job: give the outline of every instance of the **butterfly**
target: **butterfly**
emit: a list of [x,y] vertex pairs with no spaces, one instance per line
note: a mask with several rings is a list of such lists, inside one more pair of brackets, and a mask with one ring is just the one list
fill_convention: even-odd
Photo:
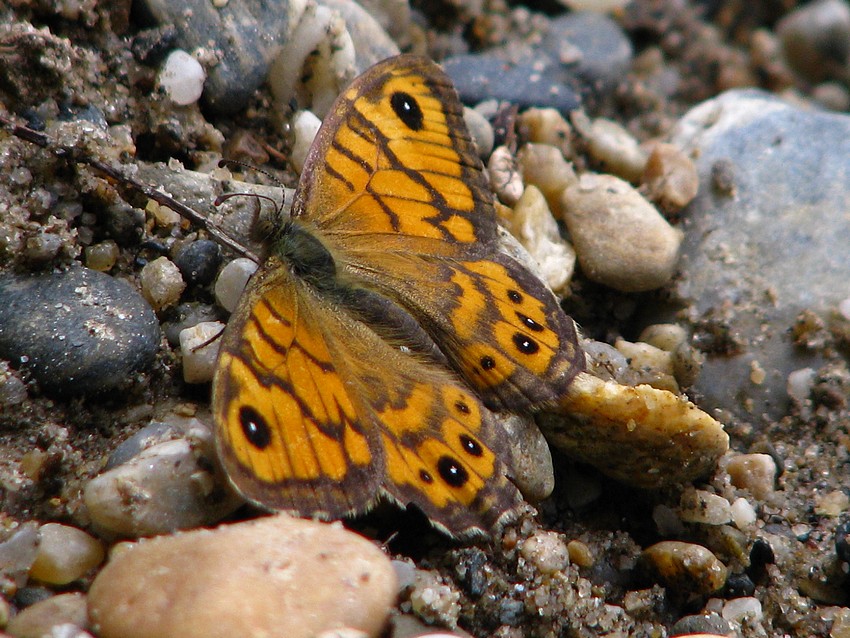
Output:
[[218,455],[233,485],[247,500],[265,508],[330,520],[367,512],[380,498],[419,508],[435,526],[457,537],[489,533],[514,516],[522,500],[511,479],[511,442],[496,422],[495,411],[532,411],[557,401],[585,364],[573,324],[544,283],[500,250],[493,196],[463,119],[463,108],[449,79],[434,61],[405,54],[380,62],[363,73],[337,98],[311,146],[296,192],[290,219],[273,229],[267,258],[250,281],[223,334],[213,385],[213,411]]

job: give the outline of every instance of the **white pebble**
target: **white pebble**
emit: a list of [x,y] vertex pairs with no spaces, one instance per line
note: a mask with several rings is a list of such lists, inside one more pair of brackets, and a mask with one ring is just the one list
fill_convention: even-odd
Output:
[[206,74],[202,66],[193,56],[179,49],[172,52],[167,58],[159,76],[159,84],[164,89],[171,100],[177,105],[184,106],[192,104],[198,101],[202,94]]
[[178,302],[182,293],[185,289],[186,285],[177,266],[167,258],[163,256],[145,265],[142,269],[140,276],[141,290],[144,297],[151,305],[155,311],[159,311]]
[[726,469],[734,486],[740,488],[749,490],[752,495],[758,499],[763,499],[773,492],[776,473],[776,465],[772,457],[766,454],[743,454],[734,456],[727,462]]
[[542,574],[553,574],[566,569],[569,564],[569,552],[566,544],[559,534],[553,532],[539,531],[523,542],[520,548],[520,553],[524,559],[530,563]]
[[786,388],[788,396],[798,405],[804,405],[809,398],[817,373],[813,368],[808,367],[795,370],[788,374]]
[[248,281],[258,267],[256,263],[246,258],[237,258],[229,263],[221,270],[215,284],[214,291],[217,302],[226,310],[232,313],[236,306]]
[[522,177],[518,170],[513,156],[507,147],[501,146],[494,149],[487,165],[487,170],[491,185],[500,201],[510,206],[515,205],[519,200],[523,192],[523,184]]
[[560,150],[554,146],[543,144],[529,144],[522,146],[517,155],[517,161],[526,185],[534,185],[543,193],[553,213],[560,216],[561,195],[566,188],[578,182],[578,178],[571,164],[567,162]]
[[294,143],[291,152],[290,160],[293,166],[299,174],[303,171],[304,164],[313,141],[321,125],[321,120],[309,110],[302,110],[295,114],[292,123],[292,131],[294,135]]
[[746,498],[740,497],[731,504],[731,511],[732,519],[736,527],[740,529],[745,529],[755,524],[757,517],[756,511]]
[[205,383],[211,381],[214,372],[221,340],[219,337],[224,328],[224,324],[220,322],[202,322],[180,331],[179,338],[183,364],[183,378],[186,383]]
[[[648,155],[646,151],[642,149],[637,141],[627,130],[617,123],[603,118],[593,120],[589,127],[582,127],[581,133],[587,137],[589,154],[604,170],[633,183],[638,183],[645,168]],[[574,124],[578,123],[578,117],[574,117]]]
[[723,606],[721,615],[725,620],[739,624],[748,619],[757,623],[761,621],[762,617],[762,607],[760,601],[753,597],[743,597],[730,600]]

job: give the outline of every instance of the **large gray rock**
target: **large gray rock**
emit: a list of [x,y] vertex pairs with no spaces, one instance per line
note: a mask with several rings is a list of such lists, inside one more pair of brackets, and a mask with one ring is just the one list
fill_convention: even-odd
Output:
[[793,345],[791,330],[801,310],[824,313],[850,294],[850,116],[803,110],[758,91],[730,91],[693,109],[680,122],[672,140],[694,156],[700,175],[700,193],[684,212],[681,278],[675,290],[687,303],[699,332],[713,349],[695,389],[706,398],[701,405],[726,408],[746,420],[756,420],[763,414],[776,419],[787,410],[786,380],[791,370],[820,364],[818,354]]

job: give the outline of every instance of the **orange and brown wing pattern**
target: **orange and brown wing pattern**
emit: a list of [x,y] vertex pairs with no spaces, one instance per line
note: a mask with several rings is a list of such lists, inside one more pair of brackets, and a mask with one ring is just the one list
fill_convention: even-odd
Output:
[[254,277],[243,303],[226,328],[213,392],[220,459],[234,484],[246,498],[263,506],[327,519],[366,512],[382,493],[404,505],[414,503],[439,527],[458,536],[487,532],[513,514],[521,499],[516,488],[507,478],[510,450],[499,441],[492,414],[442,366],[394,347],[331,300],[320,297],[291,275],[286,266],[272,264]]
[[448,78],[431,61],[413,56],[402,56],[377,64],[353,82],[339,99],[326,119],[309,154],[299,186],[303,195],[293,210],[293,217],[302,217],[315,223],[332,243],[339,242],[353,250],[360,241],[380,251],[380,241],[422,240],[467,244],[493,241],[496,232],[495,217],[481,210],[491,197],[464,122],[462,107]]

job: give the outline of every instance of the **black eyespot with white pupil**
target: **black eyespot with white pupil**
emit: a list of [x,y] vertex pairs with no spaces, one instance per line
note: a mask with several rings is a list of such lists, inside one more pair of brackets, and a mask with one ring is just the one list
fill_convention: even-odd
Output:
[[390,103],[393,110],[402,122],[410,129],[414,131],[418,131],[422,129],[424,124],[424,117],[421,108],[416,100],[410,95],[402,91],[398,91],[393,93],[390,99]]
[[518,319],[522,322],[524,326],[533,331],[538,332],[542,332],[544,329],[544,327],[533,319],[521,313],[517,312],[516,315]]
[[264,418],[253,408],[249,406],[242,406],[239,412],[239,419],[242,431],[249,443],[256,448],[261,450],[266,448],[271,442],[271,432]]
[[539,344],[533,339],[521,333],[518,332],[513,335],[512,339],[515,346],[522,354],[530,355],[539,351]]
[[455,459],[449,456],[442,456],[437,463],[437,468],[440,476],[445,483],[454,488],[459,488],[464,486],[469,480],[469,475],[465,468]]
[[460,435],[460,442],[465,452],[475,457],[481,457],[483,454],[483,449],[480,443],[467,435]]

